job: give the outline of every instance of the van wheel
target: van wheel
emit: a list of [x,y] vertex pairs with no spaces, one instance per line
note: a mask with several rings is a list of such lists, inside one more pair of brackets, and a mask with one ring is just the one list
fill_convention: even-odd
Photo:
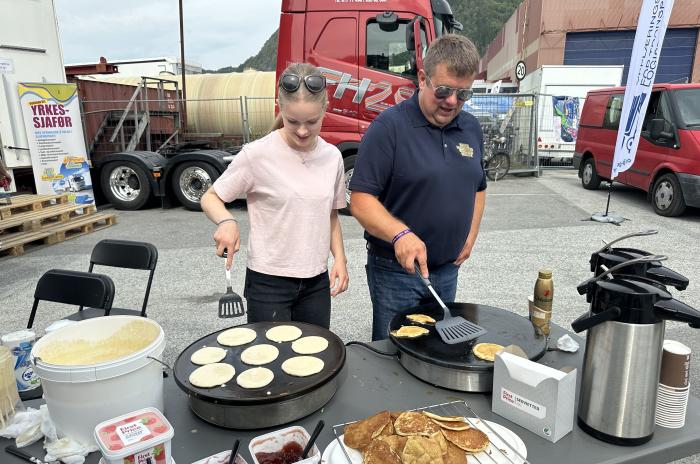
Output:
[[351,215],[350,208],[350,197],[351,191],[349,187],[350,183],[354,170],[354,165],[358,157],[358,154],[348,156],[343,159],[345,175],[345,187],[347,207],[340,210],[340,213],[346,215]]
[[671,173],[666,173],[659,178],[654,184],[652,192],[652,202],[655,212],[660,215],[670,217],[682,215],[686,208],[680,183],[675,175]]
[[100,184],[105,197],[116,209],[123,210],[137,210],[144,206],[151,196],[151,186],[148,179],[148,174],[137,164],[127,161],[109,163],[102,168],[100,175]]
[[585,160],[582,169],[582,173],[581,177],[582,183],[583,188],[589,190],[597,190],[601,183],[601,179],[598,175],[595,166],[594,159],[591,157]]
[[201,211],[200,201],[202,196],[212,184],[219,176],[215,168],[210,164],[201,162],[186,162],[178,165],[173,174],[172,181],[172,187],[176,196],[186,209],[194,211]]

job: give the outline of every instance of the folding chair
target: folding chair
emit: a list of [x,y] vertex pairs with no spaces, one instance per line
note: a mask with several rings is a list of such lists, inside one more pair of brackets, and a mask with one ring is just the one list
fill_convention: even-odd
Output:
[[92,251],[88,272],[93,272],[94,265],[143,270],[148,270],[149,274],[144,297],[141,309],[112,308],[104,312],[100,308],[80,307],[77,313],[67,317],[72,320],[81,320],[104,315],[139,315],[143,317],[147,317],[146,313],[153,277],[157,262],[158,252],[155,246],[146,242],[131,241],[125,240],[106,239],[97,243]]
[[111,278],[102,274],[56,269],[51,269],[42,275],[37,284],[35,291],[33,304],[28,322],[27,328],[32,328],[37,309],[40,301],[47,301],[77,306],[88,306],[102,309],[108,313],[111,308],[114,295],[114,285]]

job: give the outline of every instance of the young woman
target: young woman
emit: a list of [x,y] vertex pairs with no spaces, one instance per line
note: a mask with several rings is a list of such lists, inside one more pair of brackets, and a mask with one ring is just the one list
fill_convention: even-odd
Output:
[[[217,255],[222,256],[224,249],[228,250],[227,267],[231,266],[233,254],[240,249],[240,234],[238,224],[225,207],[225,203],[246,196],[250,222],[245,292],[249,322],[264,321],[297,321],[313,323],[328,328],[330,324],[330,298],[348,289],[348,276],[341,229],[337,210],[346,207],[344,172],[341,154],[336,147],[323,140],[319,135],[327,103],[326,81],[320,71],[312,65],[299,63],[290,65],[282,74],[278,83],[278,99],[280,112],[274,130],[266,136],[244,146],[223,174],[202,197],[201,204],[205,214],[218,226],[214,234]],[[327,266],[329,249],[335,259],[329,274]]]

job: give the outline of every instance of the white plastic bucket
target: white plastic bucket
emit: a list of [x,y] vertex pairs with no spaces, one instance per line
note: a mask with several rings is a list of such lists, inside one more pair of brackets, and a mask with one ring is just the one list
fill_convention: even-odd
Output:
[[[161,361],[165,343],[164,331],[154,320],[134,316],[110,316],[89,319],[58,329],[43,337],[35,344],[31,354],[31,360],[43,386],[45,398],[51,418],[55,425],[59,436],[67,436],[86,444],[94,444],[94,428],[99,423],[135,410],[150,407],[164,411],[162,365],[150,357]],[[59,365],[46,363],[39,358],[43,348],[52,343],[78,340],[97,341],[104,340],[128,323],[137,320],[151,323],[159,330],[156,339],[143,349],[114,360],[90,365]]]

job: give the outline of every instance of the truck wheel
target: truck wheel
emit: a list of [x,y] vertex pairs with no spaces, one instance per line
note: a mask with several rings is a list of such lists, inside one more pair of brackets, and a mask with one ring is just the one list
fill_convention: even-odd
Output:
[[201,211],[200,201],[202,196],[212,184],[220,175],[213,166],[207,163],[201,162],[186,162],[177,166],[174,171],[172,179],[172,187],[176,196],[186,209],[196,211]]
[[671,173],[667,173],[658,178],[654,184],[651,197],[653,206],[656,213],[663,216],[672,217],[682,215],[686,208],[680,183],[675,175]]
[[136,210],[144,206],[151,196],[151,186],[146,173],[143,168],[132,162],[126,161],[108,163],[102,168],[100,176],[100,183],[102,191],[106,198],[116,209],[123,210]]
[[351,215],[350,208],[350,197],[351,191],[349,187],[350,183],[353,173],[354,169],[354,165],[359,155],[355,155],[351,155],[343,159],[344,165],[345,176],[346,196],[347,207],[340,210],[340,213],[346,215]]
[[591,156],[585,160],[583,164],[582,169],[581,179],[583,188],[589,190],[597,190],[601,183],[601,179],[598,175],[595,166],[594,160]]
[[488,179],[495,181],[503,179],[508,172],[510,168],[510,158],[508,154],[503,152],[494,154],[492,158],[487,162],[485,168]]

